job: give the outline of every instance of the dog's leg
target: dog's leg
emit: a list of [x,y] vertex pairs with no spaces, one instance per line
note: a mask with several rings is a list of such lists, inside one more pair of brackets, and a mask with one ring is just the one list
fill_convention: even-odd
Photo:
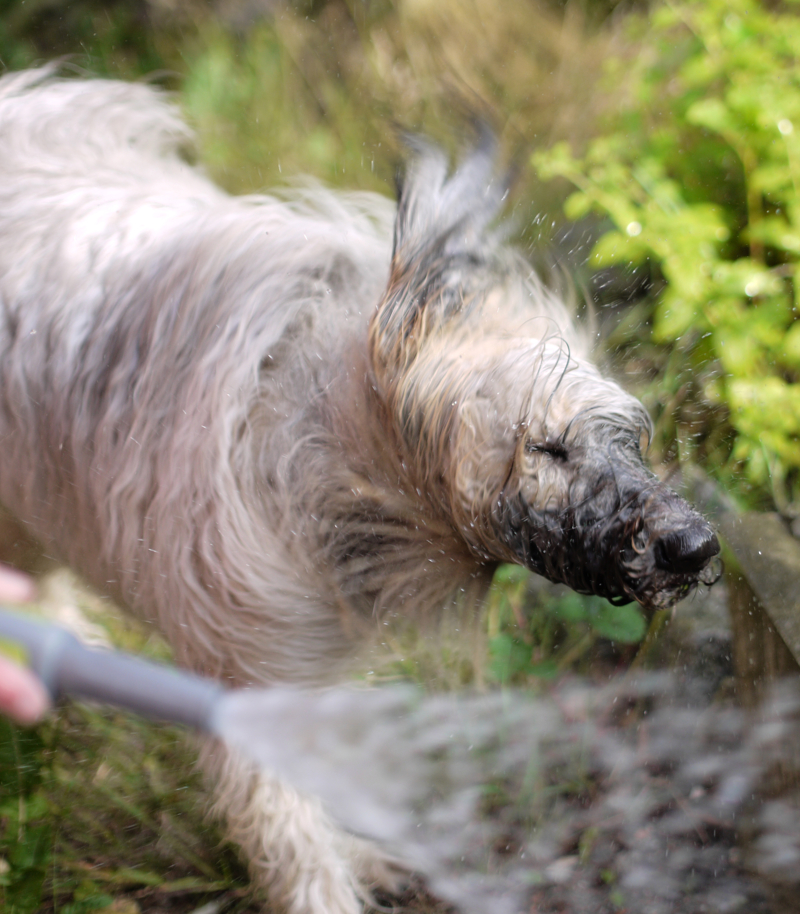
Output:
[[360,914],[363,902],[369,899],[371,889],[379,887],[395,891],[399,884],[399,869],[377,848],[339,830],[329,818],[318,800],[301,796],[290,786],[258,769],[247,760],[215,741],[208,741],[201,750],[201,764],[214,790],[213,814],[224,820],[227,838],[242,848],[255,883],[263,890],[274,909],[286,914]]

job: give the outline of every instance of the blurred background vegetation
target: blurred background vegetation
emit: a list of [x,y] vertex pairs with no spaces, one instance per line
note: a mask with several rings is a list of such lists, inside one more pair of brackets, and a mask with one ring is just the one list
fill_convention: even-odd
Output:
[[[402,153],[399,127],[424,131],[455,152],[471,118],[480,117],[493,124],[517,179],[508,214],[519,241],[546,268],[568,273],[592,304],[602,329],[609,368],[645,401],[657,423],[651,456],[663,474],[696,461],[744,506],[779,510],[791,521],[800,517],[800,324],[797,320],[797,266],[800,249],[800,7],[794,2],[742,0],[640,0],[167,0],[0,0],[0,64],[11,70],[62,57],[66,70],[155,82],[174,93],[198,135],[198,161],[232,193],[262,191],[306,174],[338,186],[391,194]],[[248,905],[244,872],[198,813],[197,785],[185,782],[186,754],[175,734],[93,711],[72,709],[33,734],[0,733],[0,895],[9,914],[34,912],[244,910]],[[431,655],[412,635],[398,635],[390,675],[449,686],[477,681],[532,685],[566,670],[614,669],[633,660],[646,627],[638,610],[538,587],[521,570],[505,568],[498,574],[487,608],[488,657]],[[130,646],[158,654],[164,649],[130,635]],[[417,895],[410,909],[435,911],[436,906]],[[97,608],[85,593],[78,601],[91,615]]]

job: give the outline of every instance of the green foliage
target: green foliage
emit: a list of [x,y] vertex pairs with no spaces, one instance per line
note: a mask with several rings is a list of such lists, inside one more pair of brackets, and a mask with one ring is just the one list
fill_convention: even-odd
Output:
[[564,670],[585,662],[598,638],[603,638],[621,645],[637,644],[646,634],[646,622],[639,608],[633,604],[616,606],[599,597],[585,597],[570,591],[540,592],[533,601],[529,592],[530,572],[520,566],[504,565],[496,572],[489,598],[488,617],[490,659],[487,673],[490,679],[504,684],[521,682],[528,678],[551,679]]
[[314,175],[329,184],[385,190],[390,177],[387,150],[381,151],[375,101],[358,91],[357,75],[342,73],[338,80],[330,77],[341,66],[335,58],[341,42],[330,46],[329,37],[313,24],[289,18],[255,24],[244,36],[236,36],[213,22],[207,22],[193,39],[184,43],[181,52],[185,72],[180,101],[198,135],[204,164],[218,181],[234,192],[260,190],[295,179],[300,175]]
[[189,911],[218,896],[243,899],[235,911],[252,910],[246,895],[247,876],[230,848],[221,846],[220,837],[204,818],[205,798],[192,767],[193,754],[183,734],[175,728],[151,725],[122,714],[73,706],[64,708],[36,730],[21,730],[0,719],[0,909],[5,914],[31,914],[52,910],[64,914],[88,914],[95,911],[140,910],[122,903],[129,892],[159,908],[165,899],[184,898],[169,910]]
[[149,5],[142,0],[0,0],[0,66],[10,69],[17,69],[65,55],[79,55],[79,63],[98,73],[133,76],[154,71],[165,66],[159,40],[150,27]]
[[50,858],[52,836],[50,824],[46,816],[47,804],[42,787],[42,776],[45,769],[44,746],[41,736],[35,732],[18,729],[0,717],[0,895],[2,910],[10,914],[31,914],[39,910],[46,871]]
[[[195,754],[186,734],[177,728],[147,722],[119,712],[65,704],[35,729],[20,729],[0,716],[0,911],[5,914],[83,914],[102,910],[110,914],[135,914],[146,909],[188,914],[212,899],[222,899],[229,914],[252,912],[259,906],[248,897],[246,870],[206,817],[206,796],[194,767]],[[44,578],[41,591],[53,600],[80,607],[88,623],[109,633],[117,646],[166,662],[171,657],[164,642],[118,619],[106,602],[93,597],[61,571]]]
[[636,64],[615,61],[609,78],[628,81],[630,96],[622,111],[616,111],[613,132],[595,139],[579,158],[564,143],[533,157],[541,178],[566,177],[577,189],[566,201],[565,212],[573,220],[598,212],[613,224],[597,243],[591,256],[595,266],[651,264],[665,286],[650,316],[652,343],[678,351],[683,369],[672,376],[675,395],[692,369],[699,377],[699,399],[707,412],[703,434],[709,434],[723,407],[729,426],[729,448],[716,460],[729,480],[743,474],[744,482],[758,489],[770,485],[770,473],[797,490],[800,451],[800,324],[797,320],[800,217],[800,17],[794,3],[775,10],[754,0],[685,0],[656,9],[640,38],[642,45]]

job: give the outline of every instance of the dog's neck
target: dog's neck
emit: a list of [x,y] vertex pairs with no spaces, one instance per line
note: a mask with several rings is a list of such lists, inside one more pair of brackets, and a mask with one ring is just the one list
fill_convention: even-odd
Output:
[[319,482],[319,505],[312,512],[319,520],[318,541],[333,568],[345,598],[371,614],[387,612],[409,604],[422,612],[437,609],[457,591],[474,588],[474,581],[490,578],[495,565],[479,561],[457,531],[436,495],[438,483],[416,477],[415,465],[377,387],[364,346],[355,344],[344,353],[341,372],[327,389],[319,407],[319,419],[329,433],[329,447],[335,452],[330,465],[336,468],[331,479]]

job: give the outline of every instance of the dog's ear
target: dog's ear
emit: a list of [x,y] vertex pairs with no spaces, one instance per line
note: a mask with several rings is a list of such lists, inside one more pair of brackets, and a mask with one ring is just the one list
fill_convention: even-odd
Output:
[[508,186],[495,175],[496,141],[489,128],[481,125],[477,142],[451,176],[447,154],[422,137],[406,136],[406,144],[412,153],[404,172],[398,180],[398,207],[394,233],[393,267],[404,269],[412,268],[433,256],[441,256],[446,250],[452,254],[479,245],[482,231],[496,214]]
[[486,227],[496,215],[506,195],[509,180],[498,176],[495,168],[496,144],[493,134],[485,127],[480,129],[478,142],[451,175],[447,154],[419,136],[406,139],[413,155],[399,184],[399,197],[395,228],[391,274],[386,294],[373,317],[370,332],[370,344],[373,366],[379,376],[393,375],[413,358],[425,335],[460,313],[479,285],[485,286],[488,260],[493,246],[486,238]]

